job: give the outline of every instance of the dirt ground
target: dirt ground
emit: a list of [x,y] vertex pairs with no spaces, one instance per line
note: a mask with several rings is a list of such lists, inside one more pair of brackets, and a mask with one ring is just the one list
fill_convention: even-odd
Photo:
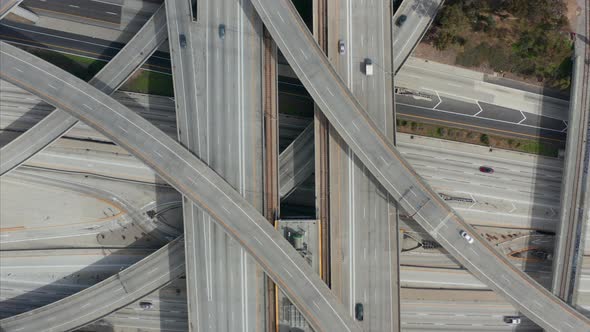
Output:
[[[421,42],[416,47],[412,55],[416,57],[432,61],[468,69],[488,74],[501,76],[507,78],[527,83],[538,86],[543,86],[543,82],[539,82],[535,79],[531,78],[526,78],[510,73],[495,73],[490,67],[485,64],[477,67],[464,67],[456,64],[456,58],[459,51],[456,47],[451,47],[443,51],[438,50],[432,45],[425,42]],[[570,28],[573,32],[578,10],[577,0],[563,0],[567,6],[567,16]],[[472,41],[476,41],[484,36],[474,32],[470,37]],[[498,20],[496,21],[498,26],[508,25]]]
[[567,8],[567,16],[569,23],[571,32],[575,30],[575,24],[577,16],[576,14],[577,14],[578,9],[577,0],[563,0],[566,2]]

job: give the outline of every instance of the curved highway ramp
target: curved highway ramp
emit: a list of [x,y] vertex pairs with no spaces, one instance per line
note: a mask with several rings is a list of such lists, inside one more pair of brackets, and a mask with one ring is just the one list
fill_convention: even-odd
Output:
[[75,294],[45,306],[14,316],[0,320],[0,331],[6,332],[15,331],[70,331],[84,326],[136,301],[167,284],[185,272],[184,251],[184,237],[180,236],[154,253],[119,273],[105,280]]
[[359,327],[326,285],[301,256],[274,228],[267,220],[222,178],[178,143],[140,116],[85,82],[48,63],[6,43],[0,43],[0,77],[38,96],[47,102],[66,111],[82,120],[153,168],[161,177],[213,217],[226,231],[252,255],[269,276],[285,293],[293,303],[303,314],[315,331],[361,331]]
[[[119,53],[89,82],[104,93],[111,94],[120,86],[147,60],[167,37],[166,20],[164,5],[163,4]],[[31,128],[1,148],[0,153],[2,157],[0,161],[0,176],[15,168],[43,149],[64,134],[77,123],[77,119],[60,109],[56,109]]]
[[[452,209],[439,196],[427,183],[420,178],[410,165],[371,120],[331,65],[304,23],[290,0],[251,0],[272,36],[299,78],[334,128],[375,177],[397,201],[401,207],[463,265],[491,288],[503,296],[538,325],[550,331],[590,331],[590,320],[552,294],[527,275],[519,270],[500,254]],[[471,245],[459,234],[465,230],[475,239]]]

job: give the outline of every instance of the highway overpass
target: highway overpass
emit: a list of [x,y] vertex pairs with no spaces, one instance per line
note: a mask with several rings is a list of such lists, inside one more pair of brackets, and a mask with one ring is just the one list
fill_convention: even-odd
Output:
[[217,174],[192,154],[141,117],[79,79],[25,52],[4,43],[0,43],[0,77],[37,95],[54,105],[68,111],[96,129],[154,169],[165,180],[211,215],[242,246],[253,256],[269,276],[285,293],[293,303],[304,315],[315,331],[360,331],[359,326],[345,311],[330,290],[295,250],[254,207]]
[[[392,45],[393,55],[393,73],[397,74],[429,28],[434,20],[438,11],[445,0],[404,0],[391,19],[392,23],[392,33],[394,37]],[[399,20],[402,15],[406,15],[406,20],[404,24],[399,24]]]
[[[170,46],[177,113],[178,140],[236,189],[257,211],[262,211],[263,178],[262,173],[262,51],[261,47],[262,25],[251,5],[245,1],[239,6],[232,0],[205,0],[194,3],[198,8],[194,9],[189,1],[166,1]],[[265,275],[253,258],[228,235],[207,213],[185,197],[184,205],[189,321],[190,330],[234,331],[240,329],[247,331],[256,331],[267,325],[267,316],[260,313],[265,311]],[[181,33],[186,37],[186,46],[182,46],[180,40]],[[219,28],[225,26],[225,34],[221,37]],[[193,9],[198,16],[193,19]],[[228,312],[233,318],[227,320]]]
[[63,299],[33,310],[14,316],[0,320],[0,324],[4,332],[29,331],[64,331],[75,330],[111,313],[137,300],[163,286],[184,273],[184,241],[182,236],[175,240],[139,262],[101,282]]
[[590,179],[588,175],[589,161],[590,107],[590,45],[588,41],[590,34],[590,4],[586,1],[577,1],[579,8],[579,14],[577,18],[574,52],[569,121],[564,170],[561,191],[560,223],[557,229],[554,262],[554,278],[552,288],[554,293],[568,303],[575,303],[574,295],[579,287],[586,231],[590,213]]
[[11,10],[19,5],[23,0],[0,0],[0,19],[3,19]]
[[[434,237],[462,264],[491,288],[504,296],[527,316],[547,330],[565,331],[578,329],[583,330],[590,328],[590,320],[554,296],[531,278],[519,271],[480,236],[437,195],[415,172],[373,122],[332,67],[315,41],[291,2],[287,0],[252,0],[254,6],[279,47],[330,123],[357,156],[406,212]],[[468,232],[475,238],[474,244],[468,244],[459,234],[462,229]]]
[[[167,38],[165,10],[163,4],[138,33],[89,83],[106,93],[111,94],[148,59],[157,48]],[[56,109],[33,127],[0,149],[2,160],[0,164],[0,176],[16,167],[60,137],[77,123],[77,119],[71,116],[66,112]]]
[[[363,303],[366,314],[361,325],[365,331],[399,331],[399,296],[397,204],[335,131],[330,129],[328,141],[329,187],[330,229],[330,265],[331,287],[353,316],[356,303]],[[394,103],[392,47],[392,1],[327,1],[327,58],[361,106],[391,144],[395,143],[395,126]],[[363,66],[365,59],[371,59],[375,70],[372,76],[365,75]],[[344,44],[344,53],[339,48],[340,42]]]

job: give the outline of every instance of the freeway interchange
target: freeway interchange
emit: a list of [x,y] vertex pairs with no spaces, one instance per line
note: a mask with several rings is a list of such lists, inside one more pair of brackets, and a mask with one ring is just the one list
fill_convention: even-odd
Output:
[[[187,125],[198,120],[179,122],[179,135],[183,146],[126,107],[105,94],[112,92],[148,58],[163,40],[164,4],[149,22],[103,71],[114,70],[110,77],[123,73],[120,78],[94,88],[60,69],[3,42],[0,51],[0,78],[34,94],[59,109],[8,146],[16,144],[9,156],[26,151],[23,155],[2,163],[2,175],[15,167],[59,137],[76,123],[76,117],[137,157],[186,197],[185,204],[194,204],[207,213],[265,272],[280,288],[316,331],[359,331],[363,329],[350,313],[354,300],[344,307],[341,302],[284,238],[276,232],[252,201],[243,196],[244,189],[224,178],[207,157],[193,155],[186,147],[199,140],[199,126],[195,135]],[[392,143],[389,134],[382,132],[343,80],[316,43],[290,1],[252,0],[253,7],[295,72],[322,112],[347,146],[373,177],[411,218],[415,221],[450,254],[488,287],[497,292],[539,326],[552,331],[582,331],[590,328],[590,320],[549,292],[530,277],[516,268],[469,225],[423,180]],[[75,295],[41,308],[0,321],[5,331],[18,331],[22,329],[70,330],[88,324],[136,300],[169,282],[183,272],[185,256],[168,254],[170,250],[183,251],[185,243],[180,238],[126,270]],[[189,116],[191,110],[199,109],[195,85],[192,69],[188,77],[174,82],[177,96],[185,94],[179,114]],[[183,72],[182,62],[195,63],[193,50],[173,51],[173,64]],[[99,309],[71,319],[73,309],[87,302]],[[168,26],[169,39],[182,34],[178,24],[175,29]],[[153,272],[159,277],[146,285],[139,276],[145,277]],[[177,23],[167,1],[168,24]],[[473,243],[465,241],[463,231],[473,239]],[[235,107],[218,102],[221,108]],[[190,22],[184,22],[184,28],[191,29]],[[194,151],[197,155],[202,146],[197,145]],[[197,280],[187,284],[196,287]],[[125,51],[136,53],[141,56],[133,56]],[[115,66],[125,66],[125,72]],[[188,39],[191,47],[195,39]]]

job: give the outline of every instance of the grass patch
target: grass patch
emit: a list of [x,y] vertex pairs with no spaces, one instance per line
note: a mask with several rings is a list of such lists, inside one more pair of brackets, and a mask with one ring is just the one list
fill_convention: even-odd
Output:
[[174,97],[172,76],[165,74],[141,69],[131,76],[121,88],[121,90],[140,93]]
[[397,131],[405,133],[449,140],[497,148],[533,154],[551,157],[558,157],[559,146],[545,141],[499,136],[489,134],[460,128],[446,127],[442,127],[438,125],[411,121],[410,127],[407,120],[397,118]]
[[[26,49],[31,53],[83,80],[88,81],[98,73],[107,63],[107,62],[80,56],[74,55],[48,50],[27,47]],[[132,92],[173,97],[173,84],[171,75],[141,69],[129,78],[125,84],[121,86],[121,90]]]
[[35,48],[26,48],[27,51],[36,56],[58,67],[83,80],[88,81],[98,73],[106,64],[106,62],[94,59],[47,50]]

